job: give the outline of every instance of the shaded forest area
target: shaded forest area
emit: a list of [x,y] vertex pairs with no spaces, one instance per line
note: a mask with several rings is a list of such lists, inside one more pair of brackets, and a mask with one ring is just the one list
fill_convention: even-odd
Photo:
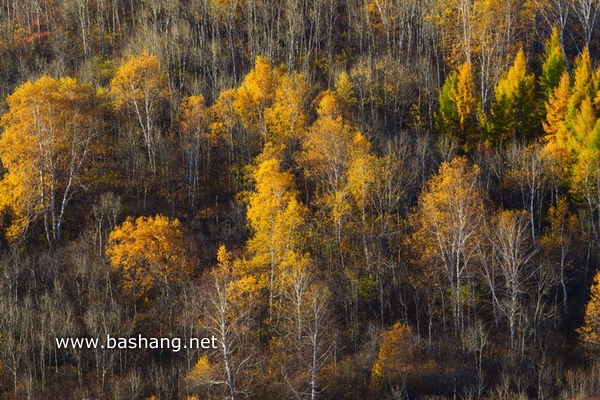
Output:
[[[595,0],[141,0],[1,0],[0,5],[0,77],[1,107],[0,164],[0,397],[6,399],[299,399],[588,398],[600,395],[600,279],[596,279],[600,240],[600,14]],[[215,350],[58,349],[55,338],[101,338],[120,337],[218,338]]]

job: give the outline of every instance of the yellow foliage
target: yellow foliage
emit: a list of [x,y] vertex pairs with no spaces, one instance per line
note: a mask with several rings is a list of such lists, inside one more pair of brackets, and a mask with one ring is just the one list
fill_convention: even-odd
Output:
[[356,133],[351,149],[351,158],[348,169],[348,180],[347,188],[359,210],[364,213],[365,208],[370,198],[377,179],[376,174],[379,159],[374,155],[370,153],[370,144],[362,134]]
[[569,211],[569,203],[565,197],[561,197],[557,199],[556,206],[552,206],[548,211],[548,220],[550,225],[540,242],[548,249],[566,259],[566,254],[570,249],[573,243],[576,239],[574,238],[579,228],[579,218],[574,214]]
[[413,362],[412,358],[411,337],[411,331],[407,326],[397,321],[393,326],[381,333],[381,337],[382,341],[379,350],[377,359],[372,368],[371,375],[374,380],[379,381],[384,381],[397,379],[402,372],[408,370]]
[[571,191],[578,199],[594,205],[598,203],[598,185],[600,181],[600,152],[592,149],[584,149],[578,156],[572,168],[572,173],[570,183]]
[[534,2],[527,0],[513,1],[509,3],[502,0],[440,0],[435,2],[435,6],[430,16],[436,24],[441,34],[443,48],[450,66],[455,67],[466,61],[473,62],[480,60],[485,63],[487,57],[495,57],[500,63],[506,60],[499,58],[512,52],[517,44],[516,37],[533,32],[530,21],[534,18],[536,10]]
[[496,96],[512,98],[520,89],[519,85],[522,84],[523,79],[529,79],[533,81],[533,75],[529,74],[527,70],[527,63],[523,49],[519,49],[511,67],[499,82],[495,90]]
[[467,122],[476,114],[478,107],[478,102],[474,94],[475,90],[471,68],[471,63],[465,61],[458,69],[458,75],[457,86],[453,93],[456,104],[460,127],[464,131],[467,127]]
[[134,220],[130,217],[110,233],[106,250],[106,254],[109,258],[112,267],[121,270],[123,274],[123,286],[139,297],[146,296],[156,285],[168,285],[179,280],[181,275],[191,273],[186,263],[182,228],[180,223],[177,219],[171,220],[164,216],[158,215],[154,217],[140,217]]
[[587,348],[593,351],[600,349],[600,272],[595,275],[594,282],[590,290],[590,298],[586,306],[583,325],[576,330],[580,334],[580,339]]
[[494,97],[491,107],[490,130],[494,142],[499,144],[508,139],[516,137],[524,138],[537,136],[539,118],[536,111],[536,107],[532,106],[535,102],[535,76],[527,71],[527,64],[524,51],[519,49],[512,65],[503,75],[495,87]]
[[307,78],[302,74],[294,73],[291,77],[287,75],[280,75],[274,95],[273,104],[265,110],[265,117],[268,130],[268,139],[275,144],[280,144],[287,145],[291,139],[299,139],[304,135],[308,120],[308,116],[306,112],[306,104],[309,94]]
[[194,385],[198,385],[209,384],[213,382],[216,371],[215,372],[215,367],[209,360],[207,355],[205,354],[198,360],[190,372],[185,378],[186,381]]
[[257,298],[260,290],[266,287],[266,282],[259,282],[255,276],[249,275],[242,275],[242,276],[230,282],[227,286],[228,296],[231,302],[239,306],[247,305],[250,308],[249,302]]
[[443,135],[457,138],[460,146],[464,148],[467,152],[472,150],[481,140],[481,135],[479,131],[479,125],[484,125],[483,118],[486,116],[481,112],[481,102],[476,95],[471,63],[465,62],[449,75],[439,93],[439,110],[435,117],[437,130]]
[[269,315],[273,309],[275,294],[281,283],[282,271],[286,269],[297,254],[302,253],[304,242],[303,232],[307,210],[297,199],[297,192],[292,174],[280,171],[279,163],[276,159],[272,158],[261,162],[253,172],[254,190],[247,196],[246,201],[248,205],[247,213],[248,223],[252,231],[252,236],[249,240],[247,246],[253,257],[244,266],[251,280],[240,280],[236,284],[239,289],[243,285],[258,289],[266,289],[269,294]]
[[349,75],[345,72],[341,72],[336,79],[335,86],[337,97],[345,103],[346,107],[350,107],[356,104],[358,100],[357,100],[355,91]]
[[332,193],[344,186],[344,169],[350,158],[350,149],[356,133],[352,128],[339,114],[338,104],[334,95],[326,94],[322,99],[318,111],[319,117],[310,128],[303,146],[303,150],[298,159],[302,165],[306,176],[314,178],[324,191]]
[[212,119],[211,110],[206,105],[203,95],[196,95],[183,98],[181,104],[176,121],[179,125],[181,130],[184,148],[189,148],[191,141],[203,139],[209,146],[213,146],[217,144],[219,139],[219,133],[209,129]]
[[239,319],[246,311],[255,307],[258,301],[261,301],[265,294],[260,292],[266,287],[266,283],[259,283],[247,266],[245,260],[234,259],[223,244],[217,251],[218,265],[209,271],[211,285],[210,304],[210,310],[206,312],[204,322],[213,327],[217,318],[222,323],[230,324],[231,333],[235,330],[244,328],[238,325]]
[[305,279],[310,281],[315,272],[312,260],[308,254],[299,254],[293,251],[290,251],[285,262],[283,263],[281,283],[282,288],[291,288],[300,280]]
[[576,58],[573,74],[573,82],[572,95],[569,102],[570,106],[570,109],[575,109],[586,96],[594,96],[592,75],[593,77],[591,58],[587,46],[580,55]]
[[319,117],[328,117],[334,119],[339,117],[343,114],[341,105],[340,105],[338,97],[334,92],[330,91],[325,91],[319,95],[319,100],[317,110]]
[[[426,242],[425,250],[429,249],[427,244],[431,244],[435,248],[442,245],[442,249],[431,250],[433,254],[438,254],[441,258],[459,249],[451,249],[457,244],[455,235],[464,236],[469,241],[460,244],[464,245],[477,240],[472,231],[479,225],[478,217],[484,216],[484,205],[481,191],[478,185],[479,167],[475,165],[470,167],[464,157],[454,159],[449,163],[442,163],[438,173],[428,182],[425,190],[419,200],[419,213],[421,226],[432,239],[432,243]],[[440,254],[437,250],[444,250]]]
[[273,104],[281,72],[274,70],[269,60],[263,57],[257,56],[254,67],[245,77],[241,85],[235,92],[235,98],[232,104],[234,110],[236,114],[240,119],[244,128],[253,133],[262,136],[265,140],[267,133],[267,127],[265,117],[265,111]]
[[[281,159],[281,153],[296,140],[304,136],[308,119],[306,108],[310,90],[309,84],[304,74],[299,73],[287,74],[283,68],[274,68],[268,58],[257,56],[253,69],[247,73],[239,87],[225,96],[221,95],[215,106],[215,112],[219,121],[223,115],[227,118],[224,125],[231,126],[238,121],[249,134],[248,142],[253,146],[260,142],[260,146],[270,142],[281,152],[276,156]],[[232,121],[229,116],[237,117]]]
[[[214,109],[207,108],[203,95],[196,95],[183,98],[177,115],[176,122],[179,128],[180,138],[180,145],[192,158],[197,157],[201,151],[209,153],[212,148],[224,140],[224,133],[222,129],[212,129],[214,120],[212,111]],[[194,168],[199,169],[198,164]]]
[[260,163],[253,174],[253,179],[255,183],[254,191],[250,196],[248,203],[248,219],[252,228],[259,231],[263,223],[272,223],[274,218],[283,211],[295,193],[293,178],[292,173],[281,172],[279,168],[279,163],[276,159],[272,158]]
[[161,104],[167,100],[170,94],[166,74],[161,70],[160,61],[156,55],[151,55],[144,51],[138,56],[133,57],[120,66],[110,84],[110,92],[116,108],[127,116],[132,117],[134,123],[141,130],[148,155],[148,160],[154,173],[156,173],[156,159],[157,147],[160,136],[155,128],[155,124]]
[[217,251],[217,260],[219,264],[224,266],[229,269],[232,264],[232,257],[230,253],[226,249],[225,245],[220,245]]
[[232,18],[240,11],[240,7],[243,3],[237,1],[233,2],[230,0],[209,0],[209,10],[211,17],[223,23],[230,23],[231,18]]
[[282,256],[287,248],[293,248],[300,245],[300,237],[299,228],[303,223],[304,208],[296,199],[297,192],[294,187],[293,176],[289,173],[280,171],[277,160],[271,159],[260,164],[253,177],[256,182],[254,192],[248,197],[248,206],[247,217],[254,234],[248,243],[249,249],[255,253],[255,260],[264,257],[267,264],[272,262],[273,251]]
[[416,213],[411,216],[411,223],[415,230],[412,240],[421,256],[421,261],[426,269],[426,273],[446,278],[445,282],[451,290],[455,329],[459,330],[462,323],[462,308],[465,301],[463,282],[466,276],[473,267],[475,250],[482,241],[482,227],[485,223],[486,211],[484,199],[479,182],[479,169],[476,165],[470,166],[466,158],[462,157],[441,165],[438,174],[430,179],[420,197]]
[[216,101],[211,107],[211,111],[217,121],[221,121],[228,126],[232,126],[234,122],[234,116],[235,114],[233,104],[236,96],[235,89],[228,89],[220,92],[219,96]]
[[545,139],[547,143],[547,148],[553,154],[558,155],[563,151],[568,148],[568,140],[569,136],[566,122],[567,110],[570,92],[570,80],[568,72],[566,70],[562,75],[559,84],[551,93],[548,100],[545,105],[546,111],[546,121],[542,123],[546,134]]
[[26,231],[28,224],[37,217],[43,215],[55,221],[50,228],[54,241],[60,238],[60,222],[64,216],[60,209],[64,204],[50,199],[70,198],[74,189],[74,183],[83,181],[84,168],[90,155],[98,151],[97,139],[102,126],[103,105],[92,85],[79,84],[74,78],[57,78],[43,77],[34,82],[26,82],[7,98],[9,110],[2,118],[3,133],[0,139],[0,159],[7,172],[0,183],[0,210],[10,209],[13,219],[7,233],[8,238],[14,239]]
[[598,119],[589,96],[585,96],[582,100],[576,112],[572,123],[573,129],[572,135],[569,136],[568,144],[568,148],[578,154],[587,149],[591,148],[595,137],[595,129]]
[[180,125],[183,131],[191,131],[198,130],[205,126],[209,114],[203,95],[193,95],[195,96],[184,97],[181,101],[177,121]]
[[229,90],[222,91],[216,101],[210,108],[209,113],[213,118],[209,126],[213,138],[221,137],[227,140],[230,146],[234,146],[235,139],[232,133],[236,118],[233,106],[235,99],[235,89],[227,89]]
[[[115,75],[110,84],[111,88],[111,92],[117,109],[124,107],[139,108],[141,113],[145,113],[149,111],[153,111],[157,104],[168,97],[169,93],[166,74],[162,72],[159,59],[156,55],[152,55],[144,51],[138,56],[132,57],[119,67]],[[145,105],[150,106],[146,109]]]

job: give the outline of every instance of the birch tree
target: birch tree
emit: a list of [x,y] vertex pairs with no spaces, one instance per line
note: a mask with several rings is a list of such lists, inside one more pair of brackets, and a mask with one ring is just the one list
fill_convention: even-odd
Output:
[[86,168],[102,133],[103,119],[103,99],[91,85],[80,84],[75,79],[43,77],[36,81],[23,83],[8,99],[9,110],[3,117],[1,123],[4,131],[0,139],[0,157],[6,173],[0,182],[0,207],[12,215],[12,221],[6,235],[13,240],[22,235],[31,223],[39,219],[43,221],[46,239],[51,246],[61,241],[64,222],[68,212],[68,206],[76,190],[81,188],[85,180]]

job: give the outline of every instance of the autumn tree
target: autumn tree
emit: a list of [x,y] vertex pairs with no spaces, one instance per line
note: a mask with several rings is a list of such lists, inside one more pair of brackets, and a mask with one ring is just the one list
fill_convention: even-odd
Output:
[[593,70],[591,57],[588,49],[586,47],[575,61],[570,95],[567,106],[567,113],[565,119],[569,133],[567,143],[567,148],[571,155],[578,156],[584,152],[592,150],[596,148],[600,142],[598,138],[600,126],[598,123],[597,94],[600,83],[598,70]]
[[491,143],[500,144],[511,138],[534,138],[538,133],[538,118],[535,103],[535,76],[528,71],[524,52],[520,48],[511,67],[500,79],[495,87],[490,113],[490,125],[489,130]]
[[347,168],[347,178],[346,189],[351,200],[350,202],[355,210],[359,222],[358,229],[362,237],[362,246],[367,267],[371,266],[371,261],[370,250],[367,241],[367,235],[369,231],[373,229],[370,220],[375,187],[378,180],[376,175],[379,159],[371,152],[370,145],[364,136],[357,134],[350,149],[350,159]]
[[542,97],[544,100],[548,100],[552,91],[559,85],[562,75],[567,69],[566,60],[563,51],[561,47],[559,30],[554,26],[550,37],[546,42],[543,60],[542,70],[538,80],[542,91]]
[[[546,0],[544,1],[537,1],[535,2],[538,12],[545,20],[548,26],[552,27],[552,31],[556,30],[558,34],[558,42],[563,54],[566,54],[566,49],[565,38],[568,33],[567,29],[567,25],[569,21],[569,16],[572,12],[572,0]],[[564,60],[568,63],[567,59]]]
[[600,120],[598,116],[598,102],[597,91],[600,84],[598,77],[598,70],[592,70],[592,61],[588,49],[586,47],[575,61],[571,88],[566,108],[565,122],[566,134],[557,138],[563,139],[570,175],[569,184],[576,198],[585,205],[585,216],[582,220],[586,229],[598,238],[597,230],[598,212],[598,152],[600,148]]
[[408,394],[407,379],[407,375],[411,372],[416,354],[416,341],[412,331],[408,326],[397,321],[395,324],[380,333],[381,342],[376,360],[371,370],[372,386],[383,385],[389,386],[389,390],[396,393],[404,394]]
[[344,235],[343,239],[353,250],[350,256],[351,266],[345,271],[354,286],[361,286],[380,302],[382,321],[386,306],[386,279],[391,269],[386,259],[392,254],[383,239],[394,235],[400,219],[400,212],[405,200],[416,197],[416,192],[412,191],[411,184],[418,179],[416,170],[411,170],[407,165],[411,156],[408,149],[402,147],[408,143],[390,147],[384,156],[378,156],[367,139],[362,134],[356,134],[349,148],[349,158],[345,167],[345,185],[342,190],[346,195],[345,203],[347,215],[343,227]]
[[243,397],[244,379],[252,365],[252,346],[248,344],[251,325],[254,316],[252,312],[256,305],[256,298],[258,285],[254,277],[243,274],[238,261],[234,260],[232,256],[222,245],[217,252],[218,265],[207,274],[208,284],[204,293],[199,292],[198,306],[202,325],[217,338],[218,347],[217,351],[218,356],[209,358],[207,354],[200,357],[186,378],[187,382],[193,386],[203,387],[224,386],[230,399],[237,399]]
[[248,263],[248,274],[255,277],[259,285],[267,291],[269,316],[273,316],[274,306],[279,296],[283,271],[291,266],[297,256],[303,253],[303,239],[302,234],[305,216],[307,211],[297,198],[297,194],[292,173],[281,171],[278,160],[270,157],[257,165],[252,173],[252,178],[254,182],[254,190],[246,196],[248,225],[253,233],[247,244],[248,250],[252,255]]
[[546,114],[546,120],[542,122],[543,128],[546,133],[544,139],[546,142],[546,148],[554,157],[563,161],[568,161],[572,156],[568,150],[570,149],[570,136],[566,121],[570,92],[570,79],[569,75],[566,71],[562,74],[558,85],[550,92],[548,100],[545,104]]
[[253,67],[246,75],[238,87],[221,92],[210,111],[214,116],[214,122],[209,126],[212,133],[224,138],[229,147],[229,156],[232,173],[239,175],[245,164],[251,163],[253,158],[259,154],[263,146],[270,143],[272,149],[278,151],[271,156],[289,164],[300,140],[304,136],[309,119],[306,108],[310,93],[310,86],[305,75],[297,72],[287,74],[282,67],[274,67],[266,57],[257,56]]
[[337,96],[338,100],[341,104],[342,114],[347,117],[351,116],[351,113],[357,104],[358,100],[357,98],[356,89],[348,73],[342,71],[337,77],[335,83],[335,92]]
[[299,141],[305,134],[308,122],[307,103],[309,96],[309,86],[306,77],[302,74],[294,73],[290,75],[286,74],[281,75],[274,93],[273,104],[265,110],[265,120],[268,132],[268,140],[276,145],[280,145],[285,148],[289,148],[290,152],[294,151],[297,146]]
[[[566,119],[569,129],[574,130],[573,124],[576,119],[576,115],[580,110],[582,103],[587,99],[588,103],[594,100],[598,83],[594,76],[592,68],[592,62],[588,48],[586,46],[576,59],[573,71],[572,84],[568,103]],[[577,144],[571,144],[572,148]]]
[[600,336],[599,338],[600,324],[600,274],[597,272],[590,290],[590,296],[586,306],[583,324],[577,331],[583,344],[589,349],[596,352],[600,347]]
[[270,61],[263,57],[257,56],[254,67],[244,78],[240,86],[235,92],[235,99],[232,104],[235,112],[239,117],[245,129],[249,131],[251,135],[259,138],[262,143],[266,142],[268,130],[266,116],[265,114],[267,109],[272,106],[275,98],[275,92],[282,72],[273,68]]
[[457,137],[459,145],[466,151],[472,150],[480,139],[477,135],[478,121],[477,115],[480,110],[481,106],[475,95],[475,90],[470,63],[466,62],[453,72],[447,77],[439,95],[439,112],[436,116],[436,127],[441,134]]
[[149,164],[154,174],[157,170],[157,155],[160,144],[161,134],[158,124],[162,105],[169,98],[169,91],[166,76],[162,70],[158,57],[143,51],[140,55],[132,57],[119,67],[110,83],[110,91],[116,108],[126,116],[132,118],[140,131],[146,148]]
[[0,158],[6,171],[0,183],[2,190],[0,205],[3,210],[11,212],[12,221],[6,235],[13,240],[23,234],[31,223],[42,218],[47,242],[52,245],[61,240],[63,225],[68,212],[68,206],[75,192],[86,180],[86,170],[93,154],[98,151],[98,140],[102,133],[104,102],[102,94],[89,85],[81,84],[71,78],[56,79],[48,77],[43,77],[36,81],[23,83],[8,99],[9,110],[2,118],[3,133],[0,139]]
[[449,65],[454,68],[465,62],[472,63],[475,79],[478,83],[479,96],[485,109],[488,105],[493,86],[501,72],[510,54],[514,53],[516,45],[521,37],[528,37],[533,33],[529,26],[529,22],[533,15],[532,1],[521,0],[508,3],[498,0],[461,0],[457,1],[441,0],[436,2],[431,14],[441,36],[442,49]]
[[130,292],[138,299],[149,296],[154,289],[159,288],[168,295],[175,283],[181,281],[192,272],[186,260],[183,229],[178,219],[173,220],[161,215],[153,217],[128,218],[110,233],[105,251],[112,267],[121,272],[123,287]]
[[445,286],[439,290],[449,290],[455,330],[460,332],[464,326],[464,308],[476,262],[476,250],[480,243],[481,231],[486,219],[486,209],[479,182],[479,166],[470,166],[465,158],[456,158],[448,163],[442,163],[437,174],[428,181],[420,197],[416,211],[411,217],[411,224],[414,230],[412,239],[420,250],[421,262],[434,274],[441,274]]
[[591,149],[596,148],[600,145],[599,136],[600,132],[599,130],[597,112],[587,96],[581,103],[579,109],[576,113],[573,122],[573,139],[571,143],[574,149],[578,154]]
[[243,132],[239,127],[239,119],[235,113],[233,105],[236,99],[236,89],[229,89],[221,92],[215,102],[210,108],[209,112],[214,117],[214,121],[210,125],[211,136],[222,137],[227,147],[228,187],[230,192],[238,189],[240,185],[243,166],[249,164],[255,155],[254,148],[255,146],[251,137]]
[[351,157],[351,150],[355,137],[361,136],[341,114],[341,105],[335,93],[331,92],[324,92],[321,97],[317,111],[319,118],[311,125],[303,142],[301,152],[297,157],[306,178],[315,185],[316,193],[315,203],[319,205],[321,209],[326,210],[334,229],[335,238],[339,246],[342,240],[342,223],[349,210],[347,187],[347,170]]

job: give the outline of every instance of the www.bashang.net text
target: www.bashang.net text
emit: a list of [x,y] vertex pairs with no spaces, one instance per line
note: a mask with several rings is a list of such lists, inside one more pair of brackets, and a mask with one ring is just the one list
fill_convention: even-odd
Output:
[[177,337],[173,338],[165,337],[161,338],[145,337],[141,335],[126,338],[124,337],[113,337],[109,334],[104,338],[88,338],[82,337],[56,338],[56,345],[58,349],[127,349],[132,350],[137,349],[141,350],[152,349],[163,349],[178,352],[183,349],[216,349],[218,345],[218,341],[215,336],[200,338],[190,338],[186,340]]

